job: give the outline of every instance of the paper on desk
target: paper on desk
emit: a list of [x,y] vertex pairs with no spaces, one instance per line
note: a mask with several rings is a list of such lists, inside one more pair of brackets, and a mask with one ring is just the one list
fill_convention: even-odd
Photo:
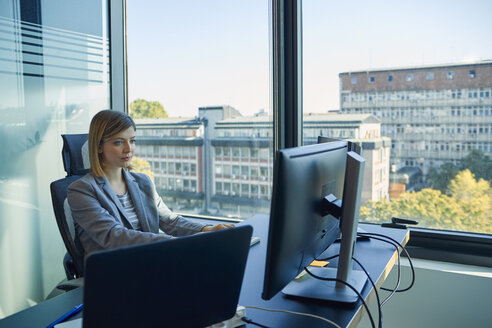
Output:
[[82,328],[82,318],[78,318],[73,320],[63,322],[54,326],[54,328]]

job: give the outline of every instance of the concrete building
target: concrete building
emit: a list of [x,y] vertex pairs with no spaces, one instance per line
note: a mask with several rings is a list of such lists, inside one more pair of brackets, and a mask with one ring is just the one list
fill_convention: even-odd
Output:
[[[269,213],[273,176],[272,126],[271,119],[264,115],[245,117],[231,107],[199,107],[199,116],[195,118],[137,119],[137,156],[148,161],[153,171],[157,189],[168,205],[177,211],[245,217],[260,213]],[[389,171],[389,154],[390,140],[380,136],[380,121],[371,114],[357,115],[323,114],[304,117],[304,134],[305,144],[316,143],[318,135],[352,140],[362,147],[362,155],[366,160],[365,178],[361,201],[388,199]]]
[[361,155],[365,160],[364,182],[361,197],[361,204],[365,204],[368,200],[377,201],[384,199],[388,199],[390,159],[390,152],[391,140],[387,137],[381,137],[381,123],[379,119],[370,114],[348,114],[333,113],[329,114],[317,114],[305,115],[303,118],[303,132],[304,144],[316,143],[318,136],[327,137],[337,139],[346,139],[361,146]]
[[472,63],[428,66],[349,72],[339,73],[340,85],[340,107],[342,112],[348,114],[370,113],[381,119],[381,135],[391,137],[391,158],[392,172],[396,173],[404,167],[418,167],[425,175],[428,169],[449,162],[456,164],[473,149],[481,150],[488,156],[492,156],[492,60]]

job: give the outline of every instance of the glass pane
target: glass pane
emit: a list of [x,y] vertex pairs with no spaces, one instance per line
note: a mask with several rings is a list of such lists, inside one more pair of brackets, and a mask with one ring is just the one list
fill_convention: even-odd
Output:
[[316,142],[318,136],[347,139],[360,145],[366,164],[362,197],[361,220],[373,222],[388,222],[392,216],[418,220],[419,227],[487,233],[492,233],[492,202],[491,198],[492,164],[492,45],[490,41],[492,26],[488,18],[492,3],[478,0],[453,2],[452,6],[443,1],[431,2],[418,1],[413,3],[376,1],[331,2],[316,0],[304,0],[303,4],[304,80],[304,143]]
[[62,265],[65,249],[55,221],[49,189],[50,183],[65,176],[61,156],[62,142],[61,133],[87,133],[90,119],[97,111],[110,108],[110,101],[108,20],[106,2],[99,0],[77,1],[61,1],[49,0],[31,1],[1,0],[0,5],[0,147],[1,151],[0,176],[0,318],[41,301],[65,276]]
[[[189,165],[191,174],[177,166],[169,166],[167,171],[154,172],[156,187],[167,205],[176,212],[247,218],[258,213],[269,213],[271,192],[273,157],[269,89],[269,3],[263,0],[245,1],[149,1],[127,2],[128,34],[128,66],[130,113],[137,121],[137,147],[136,156],[148,161],[160,161],[168,164]],[[158,145],[166,150],[166,157],[156,155],[147,145]],[[184,175],[190,183],[163,185],[163,181],[181,181]],[[264,185],[262,193],[258,192],[258,183]]]

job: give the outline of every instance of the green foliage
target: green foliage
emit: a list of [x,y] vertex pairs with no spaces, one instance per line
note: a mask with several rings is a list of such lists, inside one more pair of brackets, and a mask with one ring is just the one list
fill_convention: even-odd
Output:
[[167,118],[168,115],[162,104],[157,101],[148,101],[144,99],[135,99],[130,105],[130,116],[135,119],[142,118]]
[[468,155],[461,160],[461,164],[462,170],[468,169],[474,174],[477,179],[482,179],[492,181],[492,160],[481,151],[477,150],[472,150]]
[[360,216],[361,220],[372,222],[389,222],[392,216],[411,219],[419,221],[419,227],[486,233],[492,233],[492,189],[490,183],[482,179],[476,180],[473,174],[468,169],[458,173],[448,186],[449,195],[444,194],[439,190],[427,188],[417,192],[405,192],[397,199],[391,201],[385,200],[377,202],[368,201],[367,206],[361,207]]
[[151,166],[149,162],[143,159],[137,157],[133,157],[131,163],[133,173],[134,172],[139,173],[143,173],[147,175],[151,178],[152,181],[154,181],[154,174],[151,168]]
[[467,169],[473,173],[477,179],[483,179],[492,182],[492,160],[480,150],[472,150],[468,155],[462,158],[460,166],[458,167],[451,163],[446,163],[437,168],[430,168],[427,174],[427,182],[431,188],[439,190],[444,193],[448,193],[447,186],[448,188],[450,182],[454,179],[458,172]]
[[429,169],[427,176],[427,181],[429,185],[432,189],[440,190],[442,193],[446,193],[449,182],[458,174],[459,170],[454,164],[450,163],[446,163],[441,165],[439,169],[433,167],[433,168]]

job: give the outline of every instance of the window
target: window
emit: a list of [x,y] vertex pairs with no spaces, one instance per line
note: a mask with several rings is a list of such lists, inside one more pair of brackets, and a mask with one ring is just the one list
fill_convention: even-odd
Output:
[[[261,213],[269,213],[270,208],[266,203],[240,198],[240,182],[259,178],[259,168],[248,174],[250,164],[260,162],[266,166],[273,166],[269,144],[259,146],[254,141],[261,137],[266,139],[273,135],[270,112],[269,61],[269,2],[261,0],[224,2],[210,6],[202,0],[193,0],[182,2],[169,0],[157,1],[143,0],[138,2],[127,1],[128,95],[130,104],[139,98],[164,108],[168,117],[152,122],[155,133],[147,138],[140,134],[136,155],[140,156],[146,142],[150,144],[157,142],[176,148],[175,156],[169,162],[172,175],[189,174],[195,178],[194,197],[198,199],[188,210],[192,213],[213,213],[217,216],[238,215],[245,218]],[[176,182],[173,197],[162,195],[167,205],[172,208],[180,208],[180,203],[189,202],[189,193],[179,193],[190,185]],[[202,195],[212,189],[223,196],[217,201],[213,195]],[[209,104],[224,104],[221,106],[206,106]],[[189,156],[189,150],[193,147],[193,156]],[[137,119],[137,133],[141,130]],[[220,125],[227,121],[227,128]],[[154,157],[154,162],[162,159]]]
[[352,77],[351,79],[351,83],[355,85],[356,83],[357,85],[357,77]]
[[[376,133],[369,133],[372,129],[364,129],[364,123],[355,123],[368,139],[382,143],[382,138],[390,138],[389,153],[386,170],[390,173],[382,188],[386,191],[393,187],[398,175],[407,174],[405,166],[410,166],[416,176],[402,186],[407,190],[415,190],[416,197],[408,192],[404,198],[409,201],[420,195],[419,190],[430,188],[438,190],[449,203],[460,206],[460,214],[440,213],[433,216],[425,213],[405,210],[400,195],[390,194],[390,205],[381,201],[376,190],[366,190],[366,198],[361,200],[364,207],[362,221],[379,222],[388,222],[393,214],[419,220],[419,226],[425,228],[485,233],[492,234],[491,211],[486,215],[473,215],[458,203],[458,193],[455,176],[446,175],[446,166],[440,167],[445,163],[453,163],[457,172],[464,172],[467,167],[475,171],[476,177],[469,183],[478,183],[478,176],[492,182],[492,177],[466,163],[477,160],[491,171],[490,160],[492,153],[483,151],[477,154],[470,154],[478,140],[479,130],[474,124],[483,107],[483,119],[487,117],[487,125],[492,124],[486,110],[491,113],[490,84],[480,81],[477,76],[492,69],[489,53],[481,49],[482,40],[488,39],[492,29],[483,29],[476,18],[465,18],[467,28],[457,29],[447,17],[454,17],[457,13],[455,8],[441,7],[442,17],[435,18],[432,13],[404,6],[394,3],[384,7],[384,20],[381,15],[382,6],[370,6],[361,1],[351,2],[351,6],[361,13],[356,13],[346,4],[308,0],[303,0],[303,72],[304,112],[318,113],[322,121],[332,124],[318,127],[317,131],[322,130],[324,135],[349,139],[356,135],[345,123],[353,113],[370,115],[381,121]],[[398,30],[398,36],[413,35],[412,40],[405,38],[396,40],[384,33],[398,22],[392,16],[412,22],[417,16],[431,24],[426,26],[413,24]],[[336,56],[325,53],[322,61],[317,61],[320,44],[337,44]],[[473,43],[457,42],[453,48],[459,55],[450,56],[443,38],[452,36],[456,41],[473,39]],[[344,117],[344,124],[337,124],[336,115],[325,115],[326,108],[337,109]],[[361,32],[358,38],[365,41],[359,45],[353,43],[349,31],[355,29]],[[371,164],[366,168],[368,176],[382,176],[380,169]],[[367,84],[357,85],[352,78],[366,74]],[[349,12],[355,15],[348,25],[339,14]],[[316,143],[316,138],[305,132],[304,143]],[[369,30],[365,28],[373,22],[378,16],[382,23]],[[314,90],[318,89],[319,82],[324,86],[324,92],[319,92],[315,101]],[[471,63],[464,59],[473,52],[477,59]],[[387,79],[387,83],[375,83],[379,75]],[[478,34],[470,37],[469,28],[480,30]],[[349,101],[338,101],[343,95],[355,100]],[[337,30],[336,36],[320,31]],[[430,45],[424,41],[430,38],[438,40]],[[478,1],[472,0],[471,6],[479,5]],[[374,158],[375,154],[366,154],[367,158]],[[439,122],[439,126],[430,125],[430,122]],[[323,79],[316,73],[323,72]],[[440,132],[450,130],[449,134]]]

